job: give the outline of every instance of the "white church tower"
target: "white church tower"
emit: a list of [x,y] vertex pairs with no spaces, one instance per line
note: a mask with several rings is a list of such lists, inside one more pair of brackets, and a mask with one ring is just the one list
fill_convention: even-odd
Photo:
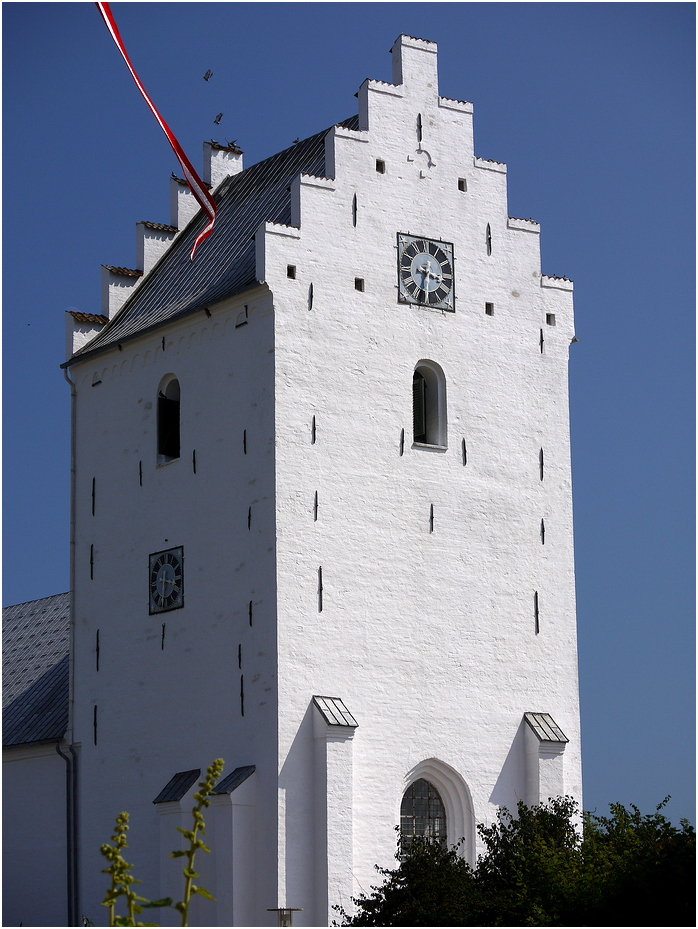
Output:
[[[198,781],[213,758],[224,757],[227,767],[206,819],[211,856],[199,855],[201,882],[217,899],[196,901],[195,925],[276,925],[276,908],[295,908],[294,925],[324,926],[375,878],[374,864],[393,866],[398,825],[406,836],[426,832],[457,843],[473,864],[477,854],[476,822],[493,822],[497,809],[565,793],[582,801],[567,380],[568,347],[574,336],[571,281],[541,274],[538,223],[508,216],[505,165],[474,157],[471,104],[438,96],[436,44],[402,35],[393,46],[393,83],[366,80],[359,90],[359,114],[244,171],[238,150],[208,144],[205,173],[220,209],[214,232],[189,263],[191,244],[205,220],[174,180],[171,225],[139,223],[138,269],[105,268],[102,315],[70,315],[68,374],[73,390],[73,533],[71,713],[67,739],[76,760],[75,861],[76,913],[104,925],[105,864],[99,853],[121,809],[131,813],[128,855],[144,897],[180,896],[181,860],[170,860]],[[179,914],[159,910],[154,921],[175,925]]]

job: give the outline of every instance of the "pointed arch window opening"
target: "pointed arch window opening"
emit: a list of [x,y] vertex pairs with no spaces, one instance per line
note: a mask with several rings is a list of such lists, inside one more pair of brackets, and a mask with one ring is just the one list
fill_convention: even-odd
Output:
[[400,830],[401,846],[403,853],[409,850],[415,838],[420,837],[435,841],[445,846],[447,841],[446,813],[443,801],[436,787],[426,779],[420,778],[412,783],[403,794],[400,813]]

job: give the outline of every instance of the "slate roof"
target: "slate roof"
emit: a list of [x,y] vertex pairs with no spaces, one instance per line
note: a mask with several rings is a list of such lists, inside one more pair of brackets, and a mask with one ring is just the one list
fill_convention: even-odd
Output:
[[569,740],[555,722],[551,715],[547,713],[541,713],[525,712],[524,717],[526,722],[541,741],[552,742],[562,742],[567,743]]
[[[179,235],[155,267],[105,328],[69,360],[66,365],[167,322],[220,301],[255,284],[255,247],[253,236],[262,221],[289,225],[291,220],[290,186],[293,179],[300,174],[324,177],[326,169],[324,143],[327,129],[223,181],[213,195],[219,209],[213,234],[201,244],[192,263],[189,257],[195,238],[209,220],[201,210]],[[354,116],[340,124],[346,128],[358,129],[358,117]]]
[[65,593],[3,608],[3,746],[59,740],[65,732],[68,721],[68,670],[70,594]]

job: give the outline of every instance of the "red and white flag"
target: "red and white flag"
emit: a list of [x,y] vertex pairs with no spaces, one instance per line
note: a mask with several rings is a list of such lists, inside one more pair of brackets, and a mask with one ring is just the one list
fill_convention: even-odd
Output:
[[207,188],[201,180],[185,154],[176,138],[160,115],[144,88],[133,67],[122,41],[108,2],[97,2],[96,4],[112,36],[124,59],[137,86],[156,119],[163,130],[180,164],[186,180],[195,198],[203,210],[208,214],[210,221],[196,239],[189,259],[193,261],[198,245],[212,233],[217,211],[217,207]]

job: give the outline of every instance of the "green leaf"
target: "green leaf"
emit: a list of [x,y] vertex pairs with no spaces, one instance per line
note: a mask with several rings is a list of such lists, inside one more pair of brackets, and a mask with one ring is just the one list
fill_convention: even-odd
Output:
[[171,907],[173,905],[173,901],[171,897],[167,897],[156,900],[144,904],[143,909],[150,908]]
[[191,889],[193,893],[196,893],[210,900],[215,902],[215,899],[205,888],[193,885]]

